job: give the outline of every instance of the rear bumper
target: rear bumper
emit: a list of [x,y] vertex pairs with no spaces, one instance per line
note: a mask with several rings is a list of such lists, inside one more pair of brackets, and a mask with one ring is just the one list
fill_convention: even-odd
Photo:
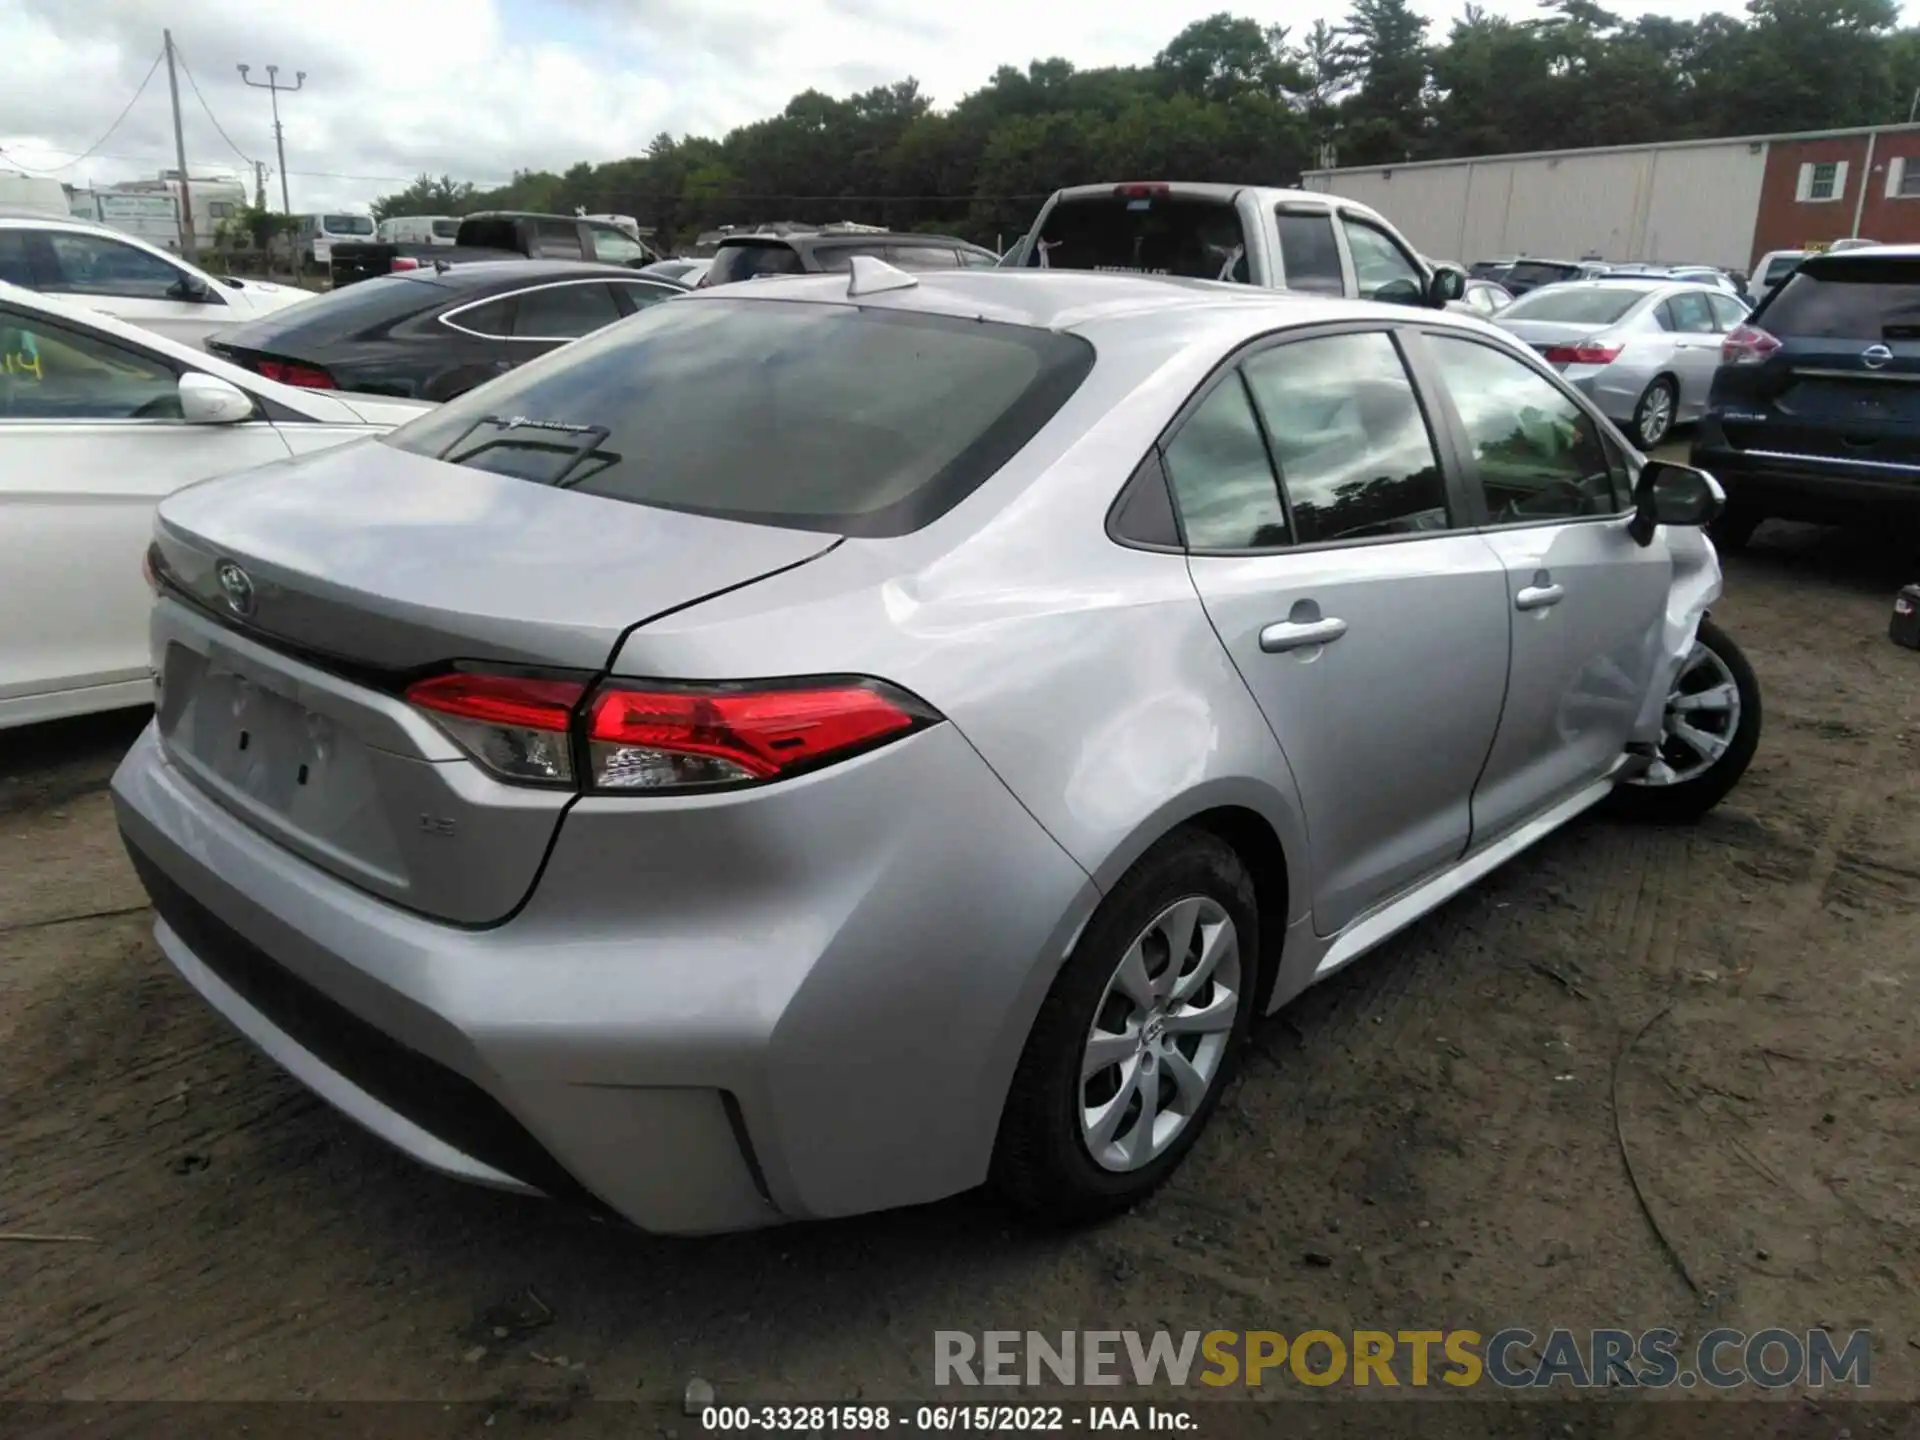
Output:
[[1729,444],[1719,424],[1710,417],[1703,422],[1691,448],[1690,463],[1713,474],[1726,492],[1729,507],[1746,509],[1771,517],[1821,523],[1871,522],[1892,517],[1920,519],[1920,472],[1838,458],[1742,449]]
[[593,1200],[656,1233],[701,1233],[926,1202],[983,1180],[1006,1089],[1033,1014],[1096,896],[1091,884],[947,724],[773,792],[685,801],[684,844],[667,856],[633,850],[630,800],[580,800],[564,823],[540,883],[520,914],[491,930],[450,927],[379,901],[267,841],[213,802],[171,763],[150,727],[115,774],[114,797],[123,837],[160,914],[155,936],[173,966],[237,1029],[347,1116],[432,1168],[481,1184]]

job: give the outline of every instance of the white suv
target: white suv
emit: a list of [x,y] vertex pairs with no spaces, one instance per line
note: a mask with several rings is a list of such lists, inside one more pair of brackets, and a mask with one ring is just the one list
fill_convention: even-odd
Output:
[[87,221],[27,216],[0,216],[0,281],[63,298],[181,341],[194,342],[228,325],[249,321],[309,297],[299,288],[260,281],[211,276],[162,249],[131,236]]

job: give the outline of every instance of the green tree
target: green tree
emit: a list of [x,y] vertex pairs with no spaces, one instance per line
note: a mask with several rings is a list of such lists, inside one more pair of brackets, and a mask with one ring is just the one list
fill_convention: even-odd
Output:
[[1350,44],[1357,86],[1343,104],[1340,117],[1341,164],[1389,163],[1419,158],[1426,150],[1429,59],[1426,41],[1427,22],[1404,0],[1355,0],[1343,28]]

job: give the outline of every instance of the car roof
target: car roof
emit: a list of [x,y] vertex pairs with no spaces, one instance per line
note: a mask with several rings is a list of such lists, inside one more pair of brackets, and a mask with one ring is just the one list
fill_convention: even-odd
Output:
[[1920,244],[1882,244],[1878,245],[1850,247],[1844,250],[1829,250],[1807,254],[1805,263],[1823,262],[1829,259],[1920,259]]
[[913,286],[849,295],[850,277],[843,274],[767,277],[748,284],[696,290],[678,303],[807,302],[922,313],[1032,327],[1158,346],[1170,355],[1197,343],[1230,346],[1272,331],[1344,320],[1376,319],[1403,324],[1416,315],[1422,325],[1442,325],[1512,343],[1510,335],[1469,314],[1304,294],[1222,282],[1108,272],[987,268],[913,272]]
[[438,271],[425,261],[419,270],[396,272],[400,276],[428,281],[449,289],[482,289],[495,284],[511,285],[531,279],[556,281],[571,278],[620,277],[666,283],[662,276],[641,274],[632,267],[592,261],[555,259],[514,259],[450,263],[445,271]]

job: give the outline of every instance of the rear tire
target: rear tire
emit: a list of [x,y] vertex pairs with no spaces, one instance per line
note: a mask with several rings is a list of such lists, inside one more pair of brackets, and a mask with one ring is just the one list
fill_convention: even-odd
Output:
[[1664,442],[1672,432],[1678,401],[1677,387],[1671,379],[1661,376],[1650,382],[1637,401],[1632,420],[1632,425],[1636,441],[1643,450],[1652,450]]
[[1004,1199],[1045,1223],[1082,1223],[1128,1208],[1152,1192],[1176,1169],[1210,1119],[1245,1044],[1258,991],[1259,918],[1253,883],[1233,849],[1206,831],[1182,828],[1147,852],[1102,902],[1040,1008],[1009,1089],[990,1170],[990,1184]]
[[1762,703],[1757,679],[1738,645],[1708,619],[1701,620],[1695,646],[1669,694],[1658,760],[1648,776],[1618,785],[1605,802],[1610,812],[1624,819],[1657,824],[1691,824],[1717,805],[1742,778],[1757,749],[1762,727]]

